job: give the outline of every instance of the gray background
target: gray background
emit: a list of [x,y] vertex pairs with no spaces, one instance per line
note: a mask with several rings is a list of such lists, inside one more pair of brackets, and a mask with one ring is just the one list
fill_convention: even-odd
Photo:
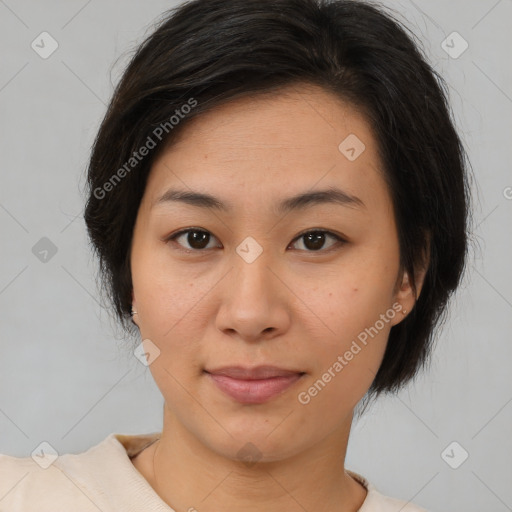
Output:
[[[131,354],[107,312],[101,308],[95,280],[95,263],[89,250],[82,216],[84,173],[90,147],[113,89],[131,50],[151,31],[151,24],[164,11],[178,3],[169,1],[0,0],[0,139],[1,143],[0,204],[1,252],[0,281],[0,453],[27,457],[43,441],[48,441],[59,453],[84,451],[112,432],[137,433],[160,431],[163,401],[148,369]],[[439,337],[430,370],[397,396],[380,400],[353,428],[345,466],[366,476],[382,493],[411,500],[433,511],[512,511],[512,378],[510,373],[512,317],[512,283],[511,260],[512,176],[510,170],[512,134],[511,0],[404,1],[384,3],[393,7],[420,38],[433,65],[447,79],[456,121],[472,161],[475,177],[475,246],[467,277],[453,305],[448,324]],[[30,45],[45,30],[60,44],[50,58],[42,59]],[[440,44],[455,30],[470,46],[457,58],[449,57]],[[52,241],[58,251],[42,262],[32,250],[43,236]],[[458,469],[452,469],[441,455],[453,440],[462,446],[448,451],[452,464],[460,460],[463,448],[470,456]],[[451,53],[461,51],[461,40],[450,36]]]

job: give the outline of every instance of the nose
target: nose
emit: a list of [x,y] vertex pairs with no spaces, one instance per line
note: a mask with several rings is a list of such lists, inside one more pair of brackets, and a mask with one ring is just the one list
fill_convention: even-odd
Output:
[[220,302],[216,320],[217,328],[232,336],[238,336],[247,341],[256,341],[273,337],[282,333],[288,328],[290,321],[290,291],[283,283],[285,277],[276,261],[271,259],[268,252],[263,251],[254,258],[247,258],[237,252],[232,259],[233,265],[219,288]]

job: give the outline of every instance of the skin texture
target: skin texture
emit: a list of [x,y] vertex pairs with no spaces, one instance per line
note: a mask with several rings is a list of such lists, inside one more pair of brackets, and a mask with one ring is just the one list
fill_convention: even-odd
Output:
[[[399,311],[368,342],[305,406],[297,399],[300,392],[306,391],[348,350],[357,336],[395,306],[410,311],[415,300],[406,275],[400,274],[398,238],[390,196],[382,176],[376,141],[364,116],[337,97],[317,87],[301,84],[281,90],[278,94],[239,99],[192,120],[181,133],[177,143],[163,152],[153,164],[135,226],[131,252],[134,316],[143,340],[149,339],[160,352],[149,367],[165,401],[162,437],[132,461],[165,502],[179,512],[195,508],[199,511],[356,511],[366,498],[366,490],[343,470],[354,407],[366,393],[381,363],[391,327],[406,317]],[[221,392],[202,371],[227,365],[257,366],[265,363],[307,373],[284,393],[262,404],[241,404]],[[365,206],[326,204],[278,215],[272,205],[297,193],[324,189],[335,186],[362,199]],[[152,204],[170,187],[207,193],[233,205],[232,212],[213,211],[182,203]],[[185,228],[199,228],[211,234],[206,249],[192,249],[187,234],[166,243],[165,238]],[[337,147],[351,133],[365,143],[365,150],[352,162]],[[327,235],[317,251],[300,233],[317,229],[327,230],[347,240],[342,244]],[[235,250],[250,235],[264,251],[249,264]],[[249,466],[236,454],[250,442],[256,447],[258,462]],[[419,291],[424,274],[416,276]]]

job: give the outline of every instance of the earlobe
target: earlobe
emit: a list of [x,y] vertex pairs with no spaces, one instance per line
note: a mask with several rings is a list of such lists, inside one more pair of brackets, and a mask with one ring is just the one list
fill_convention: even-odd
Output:
[[422,252],[421,259],[420,261],[416,263],[414,270],[414,290],[410,280],[409,273],[403,269],[397,281],[395,300],[399,302],[402,307],[403,317],[405,318],[406,312],[411,312],[414,307],[417,300],[421,293],[423,286],[426,274],[430,264],[430,254],[431,234],[427,232],[425,235],[425,246]]
[[415,303],[415,299],[412,287],[410,282],[408,273],[404,271],[399,282],[396,290],[395,299],[396,308],[393,306],[400,314],[395,316],[395,320],[393,321],[393,325],[400,323],[413,308]]
[[400,319],[397,317],[394,325],[400,323],[406,316],[408,312],[410,313],[413,309],[422,289],[427,269],[427,266],[423,266],[420,270],[415,273],[415,280],[416,292],[415,294],[410,280],[408,272],[404,271],[399,285],[396,292],[395,299],[400,305],[402,314]]
[[134,296],[133,289],[132,292],[132,299],[131,314],[131,318],[133,323],[138,326],[137,320],[136,318],[138,314],[136,310],[136,302]]
[[131,313],[131,319],[132,323],[133,323],[138,326],[137,316],[138,314],[136,310],[135,310],[133,305],[132,304]]
[[409,279],[409,275],[407,271],[403,271],[399,285],[397,288],[397,292],[396,297],[399,300],[407,299],[406,298],[413,293],[412,287]]

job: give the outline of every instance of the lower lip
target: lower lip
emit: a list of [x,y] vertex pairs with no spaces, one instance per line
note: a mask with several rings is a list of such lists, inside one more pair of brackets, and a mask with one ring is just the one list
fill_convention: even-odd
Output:
[[263,403],[276,396],[282,393],[302,377],[303,374],[296,374],[284,377],[279,377],[257,380],[244,380],[232,378],[224,375],[206,373],[213,381],[221,391],[241,403],[248,404],[258,404]]

